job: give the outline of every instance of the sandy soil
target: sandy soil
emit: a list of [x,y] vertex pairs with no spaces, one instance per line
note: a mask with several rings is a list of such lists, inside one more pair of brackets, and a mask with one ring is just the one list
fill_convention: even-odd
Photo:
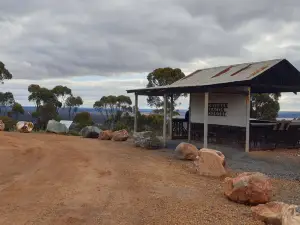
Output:
[[[0,224],[20,225],[47,224],[51,225],[74,224],[102,224],[106,225],[115,224],[208,224],[248,224],[263,224],[258,221],[254,221],[251,215],[249,206],[240,205],[229,201],[222,194],[222,182],[218,179],[205,178],[196,174],[190,163],[178,161],[157,152],[138,149],[133,147],[128,143],[119,143],[46,134],[25,134],[0,132]],[[292,197],[290,186],[281,188],[276,198],[284,200],[285,196]],[[280,180],[275,185],[280,186]]]

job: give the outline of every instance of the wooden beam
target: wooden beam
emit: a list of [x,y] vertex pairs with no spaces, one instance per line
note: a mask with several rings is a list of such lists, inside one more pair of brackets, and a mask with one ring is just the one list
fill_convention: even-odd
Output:
[[189,119],[187,123],[188,123],[188,141],[190,144],[191,140],[191,108],[192,110],[191,103],[191,92],[189,95],[189,110],[188,108],[189,112]]
[[173,104],[174,100],[173,98],[173,94],[171,94],[170,97],[170,105],[169,120],[169,136],[171,140],[172,138],[172,126],[173,110]]
[[208,146],[208,108],[209,94],[210,93],[206,92],[204,98],[205,98],[204,101],[204,144],[204,148],[207,148]]
[[248,89],[248,93],[246,97],[246,133],[245,148],[245,152],[249,152],[250,133],[250,116],[251,108],[250,99],[251,101],[250,97],[251,89],[250,86]]
[[165,93],[164,98],[164,111],[163,126],[163,143],[164,147],[168,146],[166,144],[167,139],[166,141],[167,138],[165,137],[167,136],[166,133],[167,129],[166,128],[167,112],[167,96]]
[[135,93],[135,107],[134,122],[134,132],[137,132],[138,122],[138,95],[139,94]]

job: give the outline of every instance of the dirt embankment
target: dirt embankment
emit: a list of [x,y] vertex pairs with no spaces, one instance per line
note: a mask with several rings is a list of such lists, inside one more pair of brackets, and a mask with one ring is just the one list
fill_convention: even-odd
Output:
[[[253,220],[248,206],[240,205],[229,201],[223,197],[220,179],[211,179],[198,176],[191,167],[189,163],[181,162],[154,151],[141,150],[133,147],[128,143],[117,143],[109,141],[102,141],[46,134],[30,134],[6,133],[0,132],[0,224],[31,224],[59,224],[106,224],[200,224],[236,224],[263,224]],[[289,187],[282,187],[276,198],[291,198]],[[281,181],[276,181],[275,185],[281,185]],[[294,194],[300,194],[294,188]]]

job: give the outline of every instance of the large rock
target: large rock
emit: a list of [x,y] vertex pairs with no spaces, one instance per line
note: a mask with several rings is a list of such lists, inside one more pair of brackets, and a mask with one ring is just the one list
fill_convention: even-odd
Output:
[[5,125],[1,119],[0,121],[0,131],[4,131],[5,129]]
[[129,135],[127,131],[125,130],[121,130],[113,132],[113,135],[112,140],[115,141],[126,141],[129,137]]
[[158,136],[156,136],[153,132],[149,131],[144,131],[146,132],[135,132],[133,136],[135,146],[137,147],[141,147],[147,149],[158,149],[163,147],[163,141],[162,137]]
[[53,120],[49,120],[47,126],[46,131],[49,132],[59,134],[64,134],[68,132],[68,128],[63,124],[57,121]]
[[224,185],[224,193],[230,200],[241,203],[258,204],[263,204],[269,202],[272,196],[272,187],[271,180],[266,175],[257,172],[253,173],[247,172],[239,175],[235,178],[226,178]]
[[34,128],[34,124],[31,122],[19,121],[16,125],[17,131],[21,132],[22,133],[28,133],[32,132],[33,128]]
[[299,225],[300,223],[300,206],[293,205],[289,205],[282,202],[270,202],[266,204],[261,204],[257,206],[251,208],[252,213],[255,218],[260,220],[267,224],[276,225]]
[[99,136],[99,134],[101,131],[98,127],[94,126],[88,126],[84,127],[80,132],[80,135],[86,138],[98,138]]
[[182,160],[196,160],[196,159],[198,155],[199,150],[193,145],[188,143],[182,142],[176,147],[175,152],[175,157]]
[[109,130],[103,130],[105,131],[101,131],[99,134],[99,139],[102,140],[111,140],[113,136],[113,131]]
[[216,150],[203,148],[199,151],[195,161],[194,162],[196,166],[196,168],[199,174],[205,176],[220,177],[226,175],[227,172],[225,166],[225,157],[222,152]]

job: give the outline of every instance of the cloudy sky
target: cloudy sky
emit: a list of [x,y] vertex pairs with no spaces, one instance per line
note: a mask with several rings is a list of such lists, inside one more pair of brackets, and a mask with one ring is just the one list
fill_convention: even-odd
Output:
[[[104,95],[113,94],[125,94],[126,89],[145,87],[147,73],[158,67],[179,67],[187,74],[201,68],[227,64],[281,58],[286,58],[300,70],[300,13],[300,0],[294,0],[180,0],[37,0],[0,0],[0,59],[13,74],[14,78],[1,86],[1,91],[10,91],[14,93],[16,100],[25,105],[32,105],[27,100],[28,95],[27,88],[29,84],[36,83],[49,88],[59,84],[66,85],[72,89],[74,94],[82,96],[85,106],[90,106]],[[287,110],[300,111],[300,97],[292,94],[285,94],[281,100],[281,110]],[[140,107],[147,107],[144,97],[140,102]],[[182,100],[181,108],[187,107],[187,100]]]

